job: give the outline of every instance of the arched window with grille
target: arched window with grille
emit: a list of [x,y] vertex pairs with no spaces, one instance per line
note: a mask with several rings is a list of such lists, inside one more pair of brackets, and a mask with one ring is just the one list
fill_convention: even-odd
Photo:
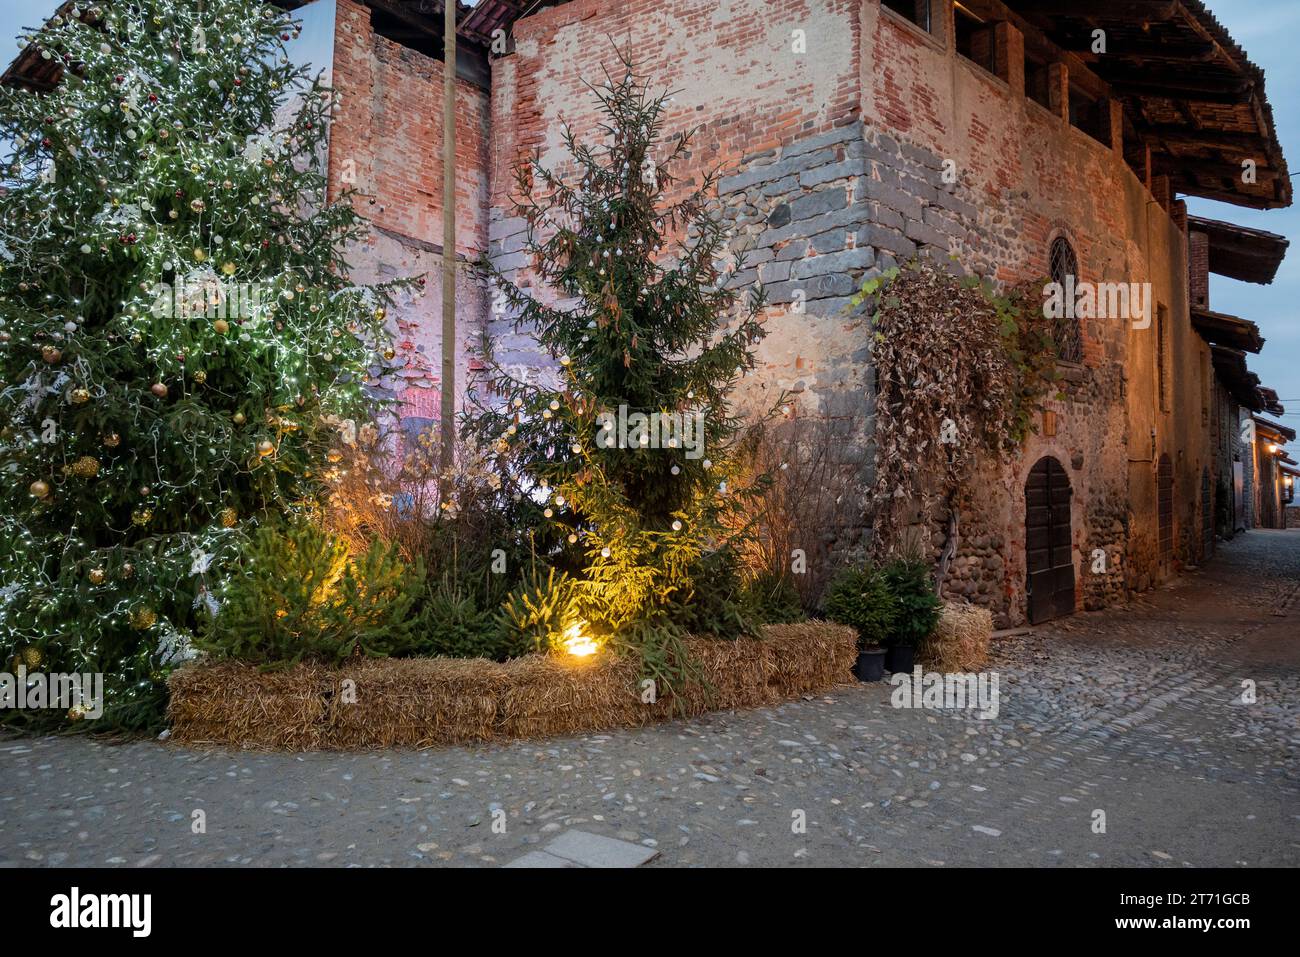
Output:
[[[1049,261],[1051,279],[1065,291],[1067,304],[1072,307],[1079,278],[1078,258],[1070,242],[1064,236],[1055,238],[1050,246]],[[1060,318],[1055,319],[1053,333],[1058,355],[1062,361],[1082,362],[1082,340],[1079,321],[1073,314],[1073,308],[1068,308]]]

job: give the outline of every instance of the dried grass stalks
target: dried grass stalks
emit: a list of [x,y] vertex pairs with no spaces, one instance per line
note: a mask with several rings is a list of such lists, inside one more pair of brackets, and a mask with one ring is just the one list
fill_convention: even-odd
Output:
[[[866,497],[866,469],[865,426],[860,415],[848,414],[834,418],[823,415],[799,417],[765,427],[756,437],[752,462],[753,472],[770,476],[773,486],[754,508],[754,536],[743,551],[751,575],[776,574],[793,582],[806,609],[818,608],[830,578],[850,550],[860,543]],[[806,572],[791,575],[792,554],[797,548],[806,555]]]
[[992,614],[987,608],[964,603],[944,602],[938,623],[933,633],[918,648],[918,659],[928,669],[944,673],[975,672],[981,671],[987,663],[993,627]]
[[[766,705],[829,688],[848,679],[856,654],[856,637],[851,628],[822,622],[767,627],[764,639],[731,641],[689,639],[688,646],[704,677],[704,683],[691,685],[682,698],[644,704],[634,663],[605,654],[594,662],[574,662],[555,657],[529,656],[501,664],[480,659],[374,659],[334,669],[305,663],[282,672],[264,672],[240,663],[195,664],[178,670],[170,677],[172,739],[178,742],[292,751],[440,746],[583,733],[614,728],[640,726],[682,715]],[[344,703],[350,687],[355,689],[355,704]]]
[[451,470],[444,474],[439,471],[439,445],[434,431],[413,432],[394,427],[385,432],[372,425],[358,430],[354,442],[338,444],[331,454],[334,460],[326,475],[332,489],[324,518],[327,528],[357,551],[363,551],[374,538],[394,544],[405,561],[424,560],[429,577],[436,579],[456,561],[459,544],[496,540],[504,531],[504,522],[495,506],[499,496],[483,466],[483,460],[470,445],[457,441]]

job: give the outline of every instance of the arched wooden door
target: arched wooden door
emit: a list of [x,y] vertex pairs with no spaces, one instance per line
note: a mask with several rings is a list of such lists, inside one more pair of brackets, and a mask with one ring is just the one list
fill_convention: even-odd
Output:
[[1073,613],[1075,606],[1075,586],[1071,526],[1071,485],[1065,469],[1054,457],[1043,457],[1032,469],[1025,485],[1026,507],[1026,538],[1028,585],[1028,616],[1031,623],[1038,623]]
[[1171,460],[1167,453],[1161,455],[1158,465],[1158,489],[1158,529],[1160,562],[1166,565],[1171,562],[1173,555],[1173,519],[1174,505],[1173,492],[1174,480]]

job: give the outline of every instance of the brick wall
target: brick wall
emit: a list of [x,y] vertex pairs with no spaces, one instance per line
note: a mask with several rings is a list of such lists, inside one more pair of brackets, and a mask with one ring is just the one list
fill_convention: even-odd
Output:
[[[343,102],[335,114],[330,143],[330,191],[332,199],[348,188],[356,189],[355,207],[372,225],[368,236],[347,255],[355,277],[361,282],[381,282],[399,277],[425,276],[423,290],[399,303],[388,318],[396,337],[395,354],[371,371],[382,383],[380,391],[400,400],[399,417],[408,433],[427,428],[436,421],[440,398],[443,207],[443,64],[374,33],[368,8],[351,0],[337,0],[334,85]],[[487,249],[488,137],[490,102],[486,91],[458,79],[456,117],[456,206],[458,259],[475,258]],[[464,393],[466,376],[479,366],[473,350],[486,322],[486,300],[482,290],[461,269],[456,280],[458,394]]]
[[1190,297],[1192,308],[1209,309],[1209,241],[1206,233],[1196,232],[1188,232],[1188,258]]
[[[334,73],[334,84],[344,101],[335,118],[331,136],[331,188],[334,193],[351,184],[360,195],[360,211],[379,227],[440,246],[442,241],[443,176],[441,159],[443,136],[443,63],[373,33],[368,8],[351,0],[338,0]],[[488,131],[490,104],[487,92],[463,80],[457,80],[456,159],[457,251],[475,256],[487,246]]]
[[[588,143],[595,137],[598,114],[587,82],[600,83],[606,69],[617,76],[623,71],[613,44],[624,46],[631,37],[634,60],[655,91],[675,91],[665,118],[664,138],[694,130],[688,166],[676,168],[681,193],[690,190],[708,170],[732,171],[771,159],[783,148],[796,151],[824,136],[833,151],[805,150],[806,172],[831,156],[842,162],[848,140],[862,137],[842,132],[855,121],[857,76],[856,0],[635,0],[618,4],[603,0],[577,0],[519,20],[514,29],[516,53],[493,62],[492,147],[490,249],[496,263],[522,285],[533,286],[522,251],[524,222],[508,213],[514,165],[536,153],[547,167],[565,171],[567,158],[560,135],[565,122]],[[811,330],[780,309],[782,327],[768,339],[760,359],[767,383],[790,386],[813,375],[817,345],[797,355],[789,343]],[[507,362],[547,367],[546,359],[530,354],[527,340],[513,335],[508,317],[495,317],[489,326]],[[743,200],[725,180],[722,197],[733,217]],[[828,288],[841,288],[849,277],[823,278]]]
[[[511,163],[537,149],[549,167],[563,162],[560,127],[567,120],[580,135],[592,135],[597,115],[585,83],[600,83],[604,66],[621,75],[614,45],[627,46],[656,89],[666,87],[677,91],[667,118],[668,135],[699,126],[692,158],[698,169],[737,164],[743,157],[852,121],[856,112],[856,0],[623,0],[574,0],[520,20],[514,27],[516,54],[494,65],[494,85],[503,63],[510,62],[508,86],[494,102],[493,204],[499,205],[509,181],[505,173]],[[797,52],[796,30],[803,30],[807,51]]]

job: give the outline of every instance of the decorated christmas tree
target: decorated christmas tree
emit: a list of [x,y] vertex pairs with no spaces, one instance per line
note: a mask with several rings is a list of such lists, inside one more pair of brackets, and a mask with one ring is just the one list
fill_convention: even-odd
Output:
[[513,493],[539,555],[574,580],[579,627],[642,656],[650,674],[670,683],[685,671],[681,638],[690,630],[735,635],[746,627],[737,602],[734,538],[743,531],[743,503],[756,486],[736,487],[743,427],[729,400],[736,383],[754,366],[753,346],[763,337],[761,292],[743,296],[728,282],[744,261],[728,253],[728,236],[714,209],[715,176],[690,184],[675,180],[670,169],[691,148],[688,134],[661,143],[666,94],[652,95],[625,60],[619,75],[592,89],[602,109],[599,145],[583,145],[567,126],[563,135],[573,166],[560,174],[535,161],[517,170],[516,213],[528,219],[536,275],[558,304],[524,290],[485,264],[498,309],[510,312],[555,363],[550,373],[527,379],[495,365],[485,409],[471,418],[471,432],[494,449],[504,489]]
[[105,722],[144,726],[158,719],[166,668],[204,615],[216,612],[215,583],[261,519],[317,502],[324,463],[341,424],[366,412],[365,375],[382,341],[385,292],[351,287],[341,255],[360,223],[348,202],[328,204],[322,158],[333,94],[285,51],[299,27],[286,13],[260,0],[134,0],[75,5],[30,37],[37,55],[62,67],[52,91],[0,90],[0,140],[9,146],[0,203],[0,643],[8,668],[105,673]]

